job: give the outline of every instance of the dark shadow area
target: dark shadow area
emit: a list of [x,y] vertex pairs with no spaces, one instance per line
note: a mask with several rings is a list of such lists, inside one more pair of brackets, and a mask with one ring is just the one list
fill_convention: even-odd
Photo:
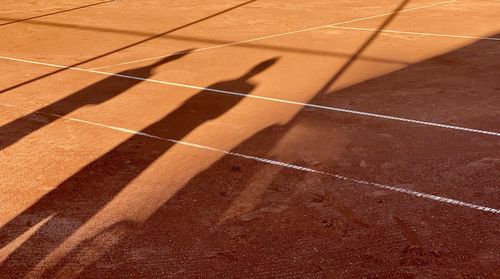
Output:
[[[132,274],[136,277],[232,278],[263,277],[337,278],[341,275],[359,278],[413,278],[418,275],[444,278],[452,276],[473,277],[478,274],[494,278],[499,254],[495,251],[488,259],[476,257],[481,253],[499,245],[495,227],[500,225],[498,217],[450,205],[440,205],[434,201],[422,200],[320,176],[227,155],[195,177],[144,224],[119,224],[103,232],[121,238],[121,242],[83,271],[78,278],[118,278],[120,274]],[[500,158],[500,154],[495,148],[497,140],[491,137],[397,123],[384,120],[367,121],[359,116],[304,110],[286,125],[275,125],[257,133],[232,151],[267,158],[275,158],[274,148],[291,130],[303,127],[308,133],[297,134],[305,147],[311,145],[325,153],[321,162],[301,160],[290,163],[340,174],[364,180],[418,189],[473,201],[481,193],[479,200],[491,205],[499,204],[499,197],[485,194],[499,183],[494,164],[483,158]],[[321,94],[314,102],[341,99],[341,103],[389,108],[401,113],[407,111],[423,113],[446,109],[449,114],[458,113],[464,105],[473,106],[478,115],[466,114],[462,120],[495,125],[494,120],[500,117],[496,60],[499,50],[495,42],[481,41],[463,48],[330,94]],[[269,181],[252,211],[220,224],[220,219],[245,189],[255,183],[261,169],[278,168],[279,172]],[[79,265],[74,260],[90,246],[100,243],[101,235],[83,244],[48,274],[52,275],[60,268]],[[330,141],[321,141],[320,137],[328,133],[349,134],[349,143],[344,146],[336,146]],[[492,114],[483,112],[483,103],[497,108]],[[464,77],[475,75],[479,88]],[[308,152],[296,146],[287,146],[290,151]],[[476,171],[477,165],[468,166],[470,162],[481,162],[482,170]],[[472,168],[473,172],[463,174],[464,168]],[[476,90],[478,94],[468,94],[468,90]],[[342,156],[335,155],[340,147]]]
[[7,92],[31,83],[42,79],[59,73],[67,70],[73,67],[76,67],[92,61],[94,61],[120,51],[125,50],[130,48],[144,43],[161,37],[168,34],[188,27],[207,20],[235,9],[240,7],[252,3],[258,0],[251,0],[211,15],[195,21],[183,25],[155,35],[136,42],[102,54],[68,66],[31,79],[7,88],[0,90],[0,94]]
[[[163,141],[159,142],[155,139],[147,138],[139,134],[130,138],[88,165],[47,194],[33,205],[0,229],[0,247],[3,247],[26,231],[33,225],[52,215],[52,218],[26,241],[5,261],[0,264],[0,274],[10,274],[14,277],[20,278],[26,275],[33,267],[104,206],[118,193],[162,155],[173,146],[173,142]],[[209,91],[201,91],[189,99],[177,109],[141,131],[143,133],[176,140],[181,139],[198,126],[207,121],[215,119],[223,114],[239,103],[242,99],[213,93]],[[274,58],[260,63],[243,75],[235,79],[219,82],[211,85],[212,88],[242,92],[247,94],[254,90],[256,86],[250,79],[272,66],[278,59]],[[59,233],[51,235],[50,243],[46,241],[46,234],[54,230]],[[64,231],[58,230],[63,223],[68,226]],[[22,269],[18,264],[22,262]]]
[[[50,117],[45,121],[36,121],[38,115],[43,114],[65,116],[78,109],[86,106],[102,104],[123,93],[142,82],[140,79],[135,79],[123,78],[115,76],[110,76],[83,89],[27,115],[21,118],[12,121],[0,127],[0,150],[6,148],[20,140],[26,136],[48,125],[58,119],[54,117]],[[153,75],[153,70],[157,67],[179,59],[188,54],[192,50],[185,50],[179,54],[175,54],[158,61],[150,65],[121,72],[120,75],[133,76],[143,78],[149,78]]]
[[82,6],[64,10],[54,12],[36,16],[34,16],[26,18],[14,20],[6,23],[0,23],[0,27],[13,24],[41,18],[50,16],[69,12],[83,9],[108,3],[115,1],[113,0],[109,0],[111,1],[107,1],[99,2]]

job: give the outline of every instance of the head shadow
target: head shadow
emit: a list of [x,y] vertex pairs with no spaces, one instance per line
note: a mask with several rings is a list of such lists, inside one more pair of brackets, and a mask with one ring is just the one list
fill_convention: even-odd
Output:
[[275,57],[270,59],[269,59],[262,62],[256,65],[239,78],[240,79],[244,80],[248,80],[257,75],[261,73],[274,65],[279,59],[279,57]]
[[147,78],[151,77],[160,66],[170,63],[176,60],[180,59],[194,51],[196,49],[187,49],[172,54],[157,61],[150,64],[144,66],[131,69],[121,72],[118,74],[137,76],[143,78]]

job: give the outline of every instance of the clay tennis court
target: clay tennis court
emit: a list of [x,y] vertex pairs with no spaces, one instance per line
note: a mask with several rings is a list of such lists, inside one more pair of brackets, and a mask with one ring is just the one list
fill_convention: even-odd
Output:
[[2,0],[0,14],[0,278],[500,278],[500,20],[500,2],[483,0],[321,0],[133,1],[30,1]]

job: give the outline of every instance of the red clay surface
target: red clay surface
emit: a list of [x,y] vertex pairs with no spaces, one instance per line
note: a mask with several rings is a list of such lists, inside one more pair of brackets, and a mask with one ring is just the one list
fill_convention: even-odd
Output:
[[376,278],[500,278],[500,45],[499,2],[478,0],[436,1],[324,1],[268,1],[79,1],[25,1],[3,0],[0,9],[0,166],[0,278]]

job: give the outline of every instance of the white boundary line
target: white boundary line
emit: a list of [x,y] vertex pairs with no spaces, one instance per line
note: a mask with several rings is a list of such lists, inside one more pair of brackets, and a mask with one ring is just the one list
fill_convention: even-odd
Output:
[[[299,33],[306,32],[329,27],[352,23],[395,14],[413,11],[421,9],[433,7],[451,3],[458,1],[456,0],[451,0],[432,4],[428,4],[412,8],[405,9],[399,10],[401,11],[387,13],[371,16],[350,20],[334,23],[303,29],[282,33],[255,38],[241,41],[218,45],[202,48],[197,49],[190,52],[196,52],[209,50],[224,47],[248,43],[272,38],[290,35]],[[163,55],[151,57],[110,65],[90,68],[90,69],[95,70],[136,63],[151,60],[163,58],[172,55],[172,53]],[[181,52],[177,54],[184,54]]]
[[468,39],[489,40],[496,41],[500,41],[500,38],[490,37],[471,36],[467,35],[457,35],[441,34],[435,33],[417,32],[403,31],[387,29],[381,30],[374,28],[366,28],[350,27],[334,26],[330,26],[330,28],[346,30],[367,31],[376,31],[384,33],[406,34],[410,35],[431,36],[442,37],[453,38]]
[[[34,112],[43,115],[49,115],[58,118],[95,126],[113,130],[134,135],[137,135],[163,141],[166,141],[194,148],[221,153],[245,159],[305,172],[318,174],[353,183],[368,186],[376,187],[381,189],[405,194],[416,197],[469,208],[496,214],[500,214],[500,209],[493,208],[449,198],[403,188],[361,180],[351,178],[328,172],[318,170],[302,166],[260,157],[224,150],[208,146],[177,140],[166,138],[129,129],[76,118],[47,113]],[[24,109],[13,105],[0,104],[0,105],[17,109]]]
[[330,106],[320,105],[301,102],[277,98],[248,94],[198,86],[184,84],[166,81],[144,78],[128,75],[92,70],[75,67],[71,67],[60,65],[15,58],[0,56],[1,59],[51,67],[98,74],[123,78],[138,80],[165,85],[198,90],[207,91],[215,93],[262,100],[292,105],[326,110],[370,117],[398,121],[408,123],[428,126],[448,129],[467,132],[482,134],[493,136],[500,137],[500,132],[489,131],[457,126],[418,120],[374,113],[346,109]]

